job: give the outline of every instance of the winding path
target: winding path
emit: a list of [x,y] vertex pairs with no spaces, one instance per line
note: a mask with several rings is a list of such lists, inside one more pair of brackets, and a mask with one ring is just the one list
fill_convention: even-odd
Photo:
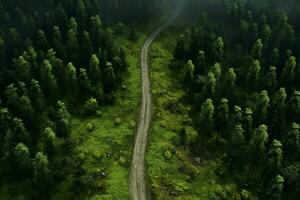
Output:
[[133,154],[131,167],[130,184],[131,195],[133,200],[148,200],[148,195],[146,190],[145,171],[145,158],[147,143],[147,138],[151,120],[151,92],[150,77],[148,59],[148,51],[154,39],[166,28],[179,16],[181,9],[180,3],[177,3],[176,10],[174,10],[172,15],[169,20],[155,30],[147,39],[142,48],[141,53],[141,73],[142,87],[141,105],[138,124]]

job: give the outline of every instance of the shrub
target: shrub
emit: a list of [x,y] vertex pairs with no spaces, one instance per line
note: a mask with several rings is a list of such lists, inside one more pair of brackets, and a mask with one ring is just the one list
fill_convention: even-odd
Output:
[[86,126],[87,130],[90,132],[92,132],[95,128],[94,124],[92,123],[88,123]]
[[96,114],[98,108],[98,104],[97,99],[96,99],[92,97],[91,99],[90,97],[90,99],[86,101],[84,108],[85,114],[89,115],[93,115]]
[[116,118],[114,122],[116,126],[117,125],[120,125],[122,123],[122,119],[118,117],[119,118]]
[[164,154],[165,158],[167,159],[171,159],[172,155],[173,154],[169,151],[166,151]]

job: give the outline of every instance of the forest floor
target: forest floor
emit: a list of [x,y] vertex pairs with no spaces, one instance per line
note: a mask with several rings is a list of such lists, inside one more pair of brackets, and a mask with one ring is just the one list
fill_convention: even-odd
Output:
[[194,158],[185,147],[181,144],[180,132],[185,126],[189,138],[195,138],[197,133],[192,124],[192,119],[188,116],[192,108],[185,103],[184,92],[180,84],[180,75],[173,72],[169,67],[172,56],[172,50],[174,49],[176,38],[182,30],[177,30],[173,27],[159,36],[158,40],[151,46],[151,70],[152,90],[154,109],[152,127],[149,136],[149,148],[146,160],[149,176],[152,193],[154,199],[165,199],[163,200],[173,199],[202,200],[227,198],[234,194],[237,189],[234,183],[226,180],[231,180],[217,175],[222,173],[219,159],[213,160],[203,160],[196,162]]

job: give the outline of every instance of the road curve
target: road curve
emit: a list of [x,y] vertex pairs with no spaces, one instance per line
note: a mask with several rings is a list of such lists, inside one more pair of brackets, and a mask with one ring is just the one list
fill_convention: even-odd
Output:
[[148,200],[148,195],[146,190],[145,171],[145,156],[146,152],[148,131],[150,126],[151,118],[151,89],[149,68],[148,59],[148,51],[154,39],[166,28],[179,16],[181,10],[181,6],[177,2],[177,6],[169,20],[159,27],[149,36],[145,42],[141,51],[141,85],[142,83],[141,92],[141,104],[138,123],[134,149],[133,154],[131,167],[130,184],[130,189],[133,200]]

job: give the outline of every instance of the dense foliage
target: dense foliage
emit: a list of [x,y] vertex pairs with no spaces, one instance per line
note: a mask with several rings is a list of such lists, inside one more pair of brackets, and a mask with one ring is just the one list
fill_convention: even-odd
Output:
[[[294,19],[300,12],[295,13],[288,14],[282,10],[275,10],[280,4],[272,4],[257,10],[252,0],[245,4],[223,1],[215,1],[215,3],[202,5],[203,12],[198,23],[192,30],[186,29],[178,38],[174,54],[174,60],[171,66],[173,70],[182,74],[182,85],[186,92],[186,98],[193,106],[193,113],[194,123],[198,130],[198,138],[188,147],[194,155],[209,158],[221,157],[226,168],[226,172],[232,176],[241,188],[252,191],[262,199],[298,199],[299,193],[300,145],[299,141],[300,133],[300,78],[300,34],[299,23]],[[215,145],[220,146],[221,152],[216,153]],[[294,7],[299,7],[299,3],[291,2]],[[181,138],[185,139],[184,130]]]
[[[134,7],[128,9],[128,1],[84,0],[67,0],[63,1],[51,0],[2,0],[0,4],[0,143],[0,163],[1,185],[14,181],[21,181],[31,180],[32,186],[39,198],[47,199],[50,192],[61,181],[67,177],[64,168],[69,165],[59,158],[72,149],[72,119],[71,115],[79,113],[87,116],[96,114],[100,104],[114,103],[114,91],[118,89],[122,82],[123,75],[127,67],[125,50],[119,47],[114,38],[116,34],[121,34],[124,30],[124,26],[121,22],[113,29],[106,25],[109,22],[120,20],[128,21],[143,16],[145,6],[143,1],[130,1]],[[74,184],[79,185],[74,194],[87,190],[91,181],[80,172],[76,172],[78,181]],[[119,13],[115,10],[130,9],[131,12]],[[128,13],[136,13],[131,16],[124,16]],[[80,163],[72,163],[72,165],[80,165]],[[105,19],[104,24],[101,18]]]

